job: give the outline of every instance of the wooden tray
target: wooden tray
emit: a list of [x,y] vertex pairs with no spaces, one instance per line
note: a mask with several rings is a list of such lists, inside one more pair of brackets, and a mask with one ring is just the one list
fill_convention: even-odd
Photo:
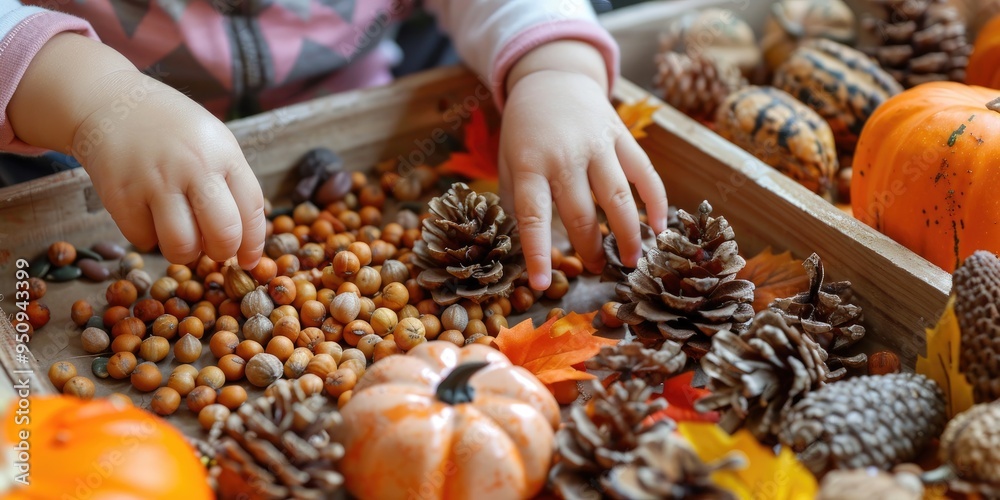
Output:
[[[704,198],[731,221],[744,254],[751,254],[769,246],[803,258],[815,251],[821,255],[832,278],[854,282],[857,302],[865,308],[869,350],[888,348],[899,353],[908,368],[923,351],[923,328],[933,322],[945,305],[951,279],[946,273],[835,209],[820,198],[673,109],[665,107],[657,112],[641,143],[665,180],[671,203],[692,211]],[[350,169],[368,169],[380,159],[420,156],[421,147],[433,147],[434,138],[461,130],[461,117],[477,106],[492,106],[483,85],[463,68],[445,68],[406,78],[390,86],[335,95],[230,123],[268,197],[277,198],[288,192],[296,176],[290,167],[303,152],[321,145],[339,152]],[[0,306],[6,316],[14,311],[12,296],[16,258],[34,258],[55,240],[67,240],[84,247],[101,240],[125,241],[94,195],[88,176],[80,169],[0,190],[0,292],[5,295]],[[53,391],[45,372],[54,360],[73,359],[81,373],[89,375],[90,358],[80,348],[78,328],[69,321],[70,304],[81,297],[101,308],[106,285],[77,281],[51,285],[44,301],[52,308],[52,320],[31,339],[32,362],[24,365],[14,359],[15,336],[8,319],[0,319],[0,362],[10,380],[0,380],[0,404],[14,397],[13,382],[30,372],[33,395]],[[608,284],[596,287],[576,285],[561,305],[580,311],[592,310],[612,296]],[[121,391],[132,395],[143,406],[151,396],[131,392],[126,382],[98,382],[98,394]],[[648,95],[637,86],[623,80],[614,93],[619,101],[635,101]],[[191,413],[181,409],[170,421],[187,430],[195,428]],[[146,259],[151,276],[160,277],[167,264],[160,257]],[[547,309],[537,305],[527,316],[543,318]],[[168,374],[175,364],[168,359],[159,365]],[[206,347],[202,363],[212,361]]]

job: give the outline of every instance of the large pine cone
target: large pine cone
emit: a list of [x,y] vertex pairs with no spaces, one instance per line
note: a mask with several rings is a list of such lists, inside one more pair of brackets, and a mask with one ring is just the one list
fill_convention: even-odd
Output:
[[697,401],[694,407],[700,411],[721,410],[720,425],[731,434],[743,424],[762,442],[773,442],[781,427],[781,414],[784,409],[808,393],[843,375],[843,370],[831,373],[826,364],[826,352],[815,342],[801,332],[788,326],[774,311],[763,311],[755,317],[750,330],[741,336],[729,331],[721,331],[713,337],[711,350],[701,361],[701,367],[710,378],[708,388],[713,393]]
[[633,463],[636,459],[635,450],[639,445],[641,435],[659,426],[666,426],[673,430],[673,421],[661,420],[651,428],[643,422],[649,416],[666,408],[666,400],[659,398],[649,401],[654,389],[638,378],[624,382],[615,382],[606,389],[599,382],[593,381],[586,387],[591,397],[586,406],[576,405],[571,408],[569,417],[556,435],[557,462],[550,472],[550,480],[556,492],[566,499],[585,498],[588,491],[600,489],[598,478],[615,466]]
[[850,357],[841,357],[839,354],[862,339],[865,334],[865,328],[861,324],[863,317],[861,307],[845,302],[850,293],[851,283],[847,281],[834,282],[824,284],[824,267],[818,255],[814,253],[802,263],[810,279],[809,290],[789,298],[777,299],[769,307],[781,315],[787,324],[804,332],[830,355],[828,362],[834,362],[852,367],[859,367],[866,364],[867,356],[863,353]]
[[940,435],[947,419],[944,394],[936,383],[922,375],[901,373],[876,376],[863,376],[828,385],[808,394],[784,412],[779,437],[782,445],[788,447],[797,453],[800,461],[816,475],[821,476],[830,470],[872,467],[887,470],[898,464],[915,459],[932,440]]
[[667,341],[658,349],[650,349],[637,342],[630,342],[613,346],[602,346],[600,352],[584,364],[590,370],[601,370],[617,372],[621,374],[620,380],[640,379],[651,386],[659,386],[668,378],[679,373],[685,368],[688,358],[682,350],[682,346],[675,342]]
[[635,459],[632,463],[615,466],[606,476],[601,478],[601,483],[607,494],[616,499],[630,500],[637,499],[701,499],[724,500],[737,498],[732,493],[716,485],[710,475],[717,471],[741,468],[746,465],[739,455],[731,455],[714,464],[705,464],[692,448],[668,426],[659,426],[640,436],[638,446],[634,452]]
[[753,317],[754,284],[736,277],[737,272],[744,267],[745,261],[739,254],[734,232],[724,217],[711,217],[712,206],[702,201],[696,217],[680,209],[677,215],[684,229],[670,229],[657,236],[657,245],[639,260],[637,269],[629,274],[626,282],[619,283],[616,289],[623,302],[617,317],[628,324],[640,337],[653,338],[661,337],[685,344],[686,353],[697,359],[708,349],[710,336],[721,330],[744,331]]
[[961,337],[960,368],[972,385],[976,402],[991,402],[1000,398],[1000,340],[1000,312],[997,307],[1000,302],[1000,260],[994,254],[984,251],[977,251],[966,259],[963,265],[953,273],[954,309],[960,325]]
[[978,493],[987,498],[1000,498],[1000,403],[993,403],[976,405],[954,417],[948,424],[941,438],[939,453],[941,460],[956,478],[952,480],[952,487],[959,491],[967,493]]
[[654,78],[653,86],[664,101],[689,116],[704,123],[712,122],[718,107],[730,94],[746,86],[746,81],[738,68],[724,61],[715,61],[699,55],[690,55],[671,52],[664,52],[656,56],[657,74]]
[[932,81],[964,81],[966,68],[972,47],[967,38],[967,28],[961,12],[947,0],[868,0],[873,4],[881,8],[882,14],[879,18],[867,17],[863,24],[877,44],[864,49],[881,64],[884,69],[906,88]]
[[414,244],[414,263],[424,270],[417,276],[417,283],[431,291],[434,301],[443,305],[452,304],[462,299],[469,299],[477,303],[497,297],[506,297],[524,268],[519,239],[515,233],[517,220],[508,216],[500,205],[499,197],[493,193],[476,193],[463,183],[456,183],[443,195],[429,201],[429,211],[434,216],[423,221],[422,239]]
[[249,401],[227,419],[221,428],[222,437],[211,439],[220,471],[217,478],[219,499],[262,500],[294,499],[299,500],[317,500],[329,498],[343,486],[343,478],[336,466],[343,456],[345,448],[333,438],[336,427],[343,422],[337,408],[321,395],[308,395],[294,381],[280,380],[269,387],[265,396]]

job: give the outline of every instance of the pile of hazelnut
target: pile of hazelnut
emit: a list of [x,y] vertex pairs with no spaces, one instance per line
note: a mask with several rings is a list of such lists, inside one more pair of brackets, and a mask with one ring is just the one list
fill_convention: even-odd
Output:
[[[299,379],[301,386],[346,403],[355,384],[371,362],[402,353],[427,340],[444,340],[460,345],[475,343],[491,345],[513,312],[525,312],[540,298],[559,299],[567,293],[570,280],[584,271],[579,257],[553,252],[553,285],[543,293],[529,289],[525,278],[510,296],[479,304],[467,300],[444,307],[434,302],[414,278],[421,271],[412,264],[412,246],[421,236],[422,216],[410,210],[400,210],[391,222],[382,219],[387,190],[396,191],[386,178],[396,175],[385,171],[376,182],[361,173],[339,172],[336,176],[350,178],[350,188],[336,194],[323,209],[307,200],[282,213],[267,206],[268,226],[265,255],[254,269],[242,270],[234,259],[221,264],[204,256],[187,265],[169,265],[164,276],[153,281],[143,270],[142,256],[131,253],[122,257],[121,279],[113,280],[106,289],[107,309],[95,315],[94,305],[82,300],[72,304],[72,320],[82,327],[81,340],[86,352],[98,355],[91,367],[96,378],[129,379],[135,390],[153,393],[150,409],[163,416],[176,412],[183,401],[207,429],[226,417],[247,399],[243,381],[263,389],[279,378]],[[52,365],[49,378],[63,392],[92,398],[95,386],[88,378],[79,376],[71,363],[61,362]],[[172,353],[175,367],[165,378],[158,365]]]

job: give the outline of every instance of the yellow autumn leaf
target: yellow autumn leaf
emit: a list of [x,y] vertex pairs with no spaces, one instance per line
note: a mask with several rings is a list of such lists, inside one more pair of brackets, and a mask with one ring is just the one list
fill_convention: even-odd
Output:
[[748,466],[739,470],[726,470],[713,473],[712,479],[721,487],[733,492],[740,499],[799,500],[814,499],[818,490],[817,482],[812,473],[799,463],[794,453],[785,447],[778,456],[769,448],[762,445],[747,430],[742,430],[731,436],[715,424],[699,422],[680,422],[677,429],[690,443],[701,459],[710,464],[736,451],[745,456]]
[[640,139],[646,137],[645,127],[653,122],[652,117],[655,112],[661,107],[654,103],[649,103],[648,97],[641,101],[630,103],[622,103],[617,108],[618,114],[635,139]]
[[927,354],[918,358],[915,371],[936,381],[944,392],[948,406],[949,419],[973,405],[973,389],[965,376],[960,370],[960,328],[954,310],[955,297],[952,296],[934,329],[926,329]]

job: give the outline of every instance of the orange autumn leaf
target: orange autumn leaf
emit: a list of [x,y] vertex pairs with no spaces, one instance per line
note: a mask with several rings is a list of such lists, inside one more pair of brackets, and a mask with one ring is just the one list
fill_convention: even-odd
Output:
[[914,371],[936,381],[945,394],[949,418],[953,417],[973,405],[973,390],[965,375],[960,370],[960,329],[954,307],[955,299],[953,295],[934,329],[926,329],[926,356],[919,356]]
[[662,392],[652,394],[651,400],[661,398],[667,400],[668,404],[666,408],[647,417],[647,423],[651,424],[662,419],[668,418],[676,422],[690,421],[713,422],[718,422],[719,418],[718,412],[698,412],[694,407],[694,402],[712,392],[708,390],[692,387],[692,382],[694,375],[694,371],[690,371],[683,374],[672,377],[664,382]]
[[646,137],[645,127],[654,122],[652,116],[661,106],[650,102],[648,97],[641,101],[630,103],[622,103],[617,107],[617,111],[620,117],[635,139],[640,139]]
[[692,446],[700,458],[707,463],[713,463],[733,453],[742,454],[746,460],[746,467],[735,470],[722,470],[712,473],[711,480],[721,487],[735,494],[738,499],[800,500],[813,500],[818,490],[817,482],[812,473],[803,466],[789,448],[783,448],[777,456],[772,449],[762,445],[745,428],[730,436],[716,424],[700,422],[680,422],[677,430]]
[[499,130],[492,134],[488,126],[485,114],[481,109],[477,108],[471,114],[470,120],[464,129],[464,140],[465,152],[452,152],[448,160],[436,167],[441,174],[453,174],[472,179],[494,180],[498,179]]
[[543,383],[548,385],[565,380],[584,380],[596,378],[593,374],[573,368],[573,365],[584,362],[597,354],[603,345],[617,345],[617,340],[594,336],[596,329],[591,325],[596,312],[585,314],[570,313],[562,318],[552,318],[536,329],[530,319],[525,320],[511,328],[502,328],[494,341],[498,347],[510,360],[515,365],[522,366],[533,373]]
[[791,297],[798,293],[809,290],[809,279],[801,260],[793,259],[788,251],[775,255],[769,247],[757,255],[747,260],[746,266],[737,273],[737,278],[752,281],[755,286],[755,293],[753,308],[756,313],[765,310],[776,299]]

